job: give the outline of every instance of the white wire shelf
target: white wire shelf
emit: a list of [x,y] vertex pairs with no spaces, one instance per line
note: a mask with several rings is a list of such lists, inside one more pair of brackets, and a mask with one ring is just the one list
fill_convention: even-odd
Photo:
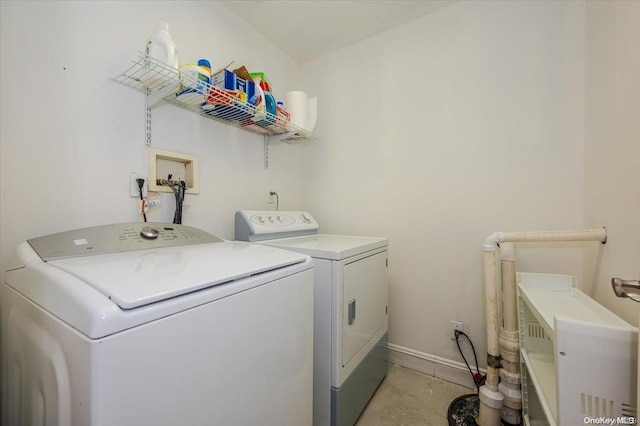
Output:
[[[112,79],[147,94],[148,109],[167,103],[189,110],[209,119],[233,126],[252,133],[263,135],[268,143],[282,142],[291,143],[298,143],[307,142],[315,139],[311,133],[292,124],[279,117],[265,111],[258,111],[254,106],[239,98],[236,92],[216,87],[201,81],[196,80],[177,69],[151,58],[147,58],[140,52],[138,59],[125,71]],[[180,94],[183,87],[198,87],[201,92]]]

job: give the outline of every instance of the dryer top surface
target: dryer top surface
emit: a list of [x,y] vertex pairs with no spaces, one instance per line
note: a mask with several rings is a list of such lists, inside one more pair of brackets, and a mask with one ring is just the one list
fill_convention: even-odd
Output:
[[294,251],[316,258],[335,260],[342,260],[355,255],[388,246],[388,238],[375,237],[355,236],[324,234],[312,235],[264,241],[261,243]]

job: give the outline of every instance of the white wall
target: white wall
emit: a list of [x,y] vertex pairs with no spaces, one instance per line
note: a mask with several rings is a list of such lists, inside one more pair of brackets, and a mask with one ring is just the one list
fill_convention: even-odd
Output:
[[[1,7],[1,174],[0,265],[2,269],[17,244],[29,238],[86,226],[139,220],[137,199],[129,197],[129,172],[147,173],[147,148],[144,144],[144,94],[111,80],[129,67],[160,19],[168,21],[183,64],[207,57],[215,70],[235,60],[233,67],[244,65],[249,69],[266,71],[277,97],[299,88],[300,66],[220,4],[213,2],[127,2],[97,1],[2,2]],[[271,147],[269,170],[263,170],[263,137],[217,123],[167,104],[153,111],[153,147],[199,156],[201,194],[185,198],[189,208],[183,219],[184,224],[200,227],[224,238],[233,238],[233,213],[239,209],[273,209],[266,203],[270,189],[279,192],[281,208],[302,209],[303,187],[299,184],[302,167],[300,159],[301,147],[282,144]],[[148,215],[150,221],[172,222],[173,216],[173,195],[163,194],[161,209]]]
[[587,226],[602,224],[608,228],[609,241],[601,251],[585,253],[584,267],[585,275],[596,300],[632,324],[637,324],[639,305],[627,299],[616,298],[611,288],[610,282],[612,277],[631,279],[640,279],[640,54],[640,2],[597,2],[587,2],[586,15],[586,98],[585,123],[585,222]]
[[[476,347],[481,365],[485,365],[485,334],[481,258],[483,239],[493,231],[571,229],[583,227],[584,3],[578,2],[482,2],[461,2],[304,65],[310,94],[319,96],[319,142],[302,154],[309,165],[306,204],[318,219],[323,232],[388,236],[390,240],[390,340],[393,344],[461,362],[455,343],[450,338],[450,320],[462,320]],[[522,247],[518,251],[519,270],[582,275],[580,245]]]

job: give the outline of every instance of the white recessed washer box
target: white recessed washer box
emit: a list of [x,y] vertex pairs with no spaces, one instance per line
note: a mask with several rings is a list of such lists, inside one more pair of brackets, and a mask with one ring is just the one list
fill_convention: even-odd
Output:
[[169,186],[160,184],[161,180],[167,180],[169,175],[172,175],[171,181],[184,181],[186,184],[186,193],[191,194],[199,194],[198,165],[198,158],[192,155],[161,150],[154,148],[149,148],[148,153],[149,162],[148,169],[148,174],[149,178],[148,185],[149,191],[164,192],[173,192]]

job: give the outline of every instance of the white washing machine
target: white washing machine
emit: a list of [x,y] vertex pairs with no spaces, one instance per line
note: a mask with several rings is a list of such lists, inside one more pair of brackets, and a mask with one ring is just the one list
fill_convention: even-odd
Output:
[[222,240],[203,231],[182,225],[130,223],[87,228],[33,239],[19,245],[5,272],[2,293],[3,424],[103,426],[180,425],[310,425],[312,421],[313,321],[313,264],[308,256],[271,247]]
[[314,425],[353,425],[387,373],[388,289],[388,240],[384,238],[318,234],[319,225],[307,211],[238,211],[235,216],[235,238],[290,250],[311,256],[314,262],[315,287],[314,294],[314,394],[313,412]]

